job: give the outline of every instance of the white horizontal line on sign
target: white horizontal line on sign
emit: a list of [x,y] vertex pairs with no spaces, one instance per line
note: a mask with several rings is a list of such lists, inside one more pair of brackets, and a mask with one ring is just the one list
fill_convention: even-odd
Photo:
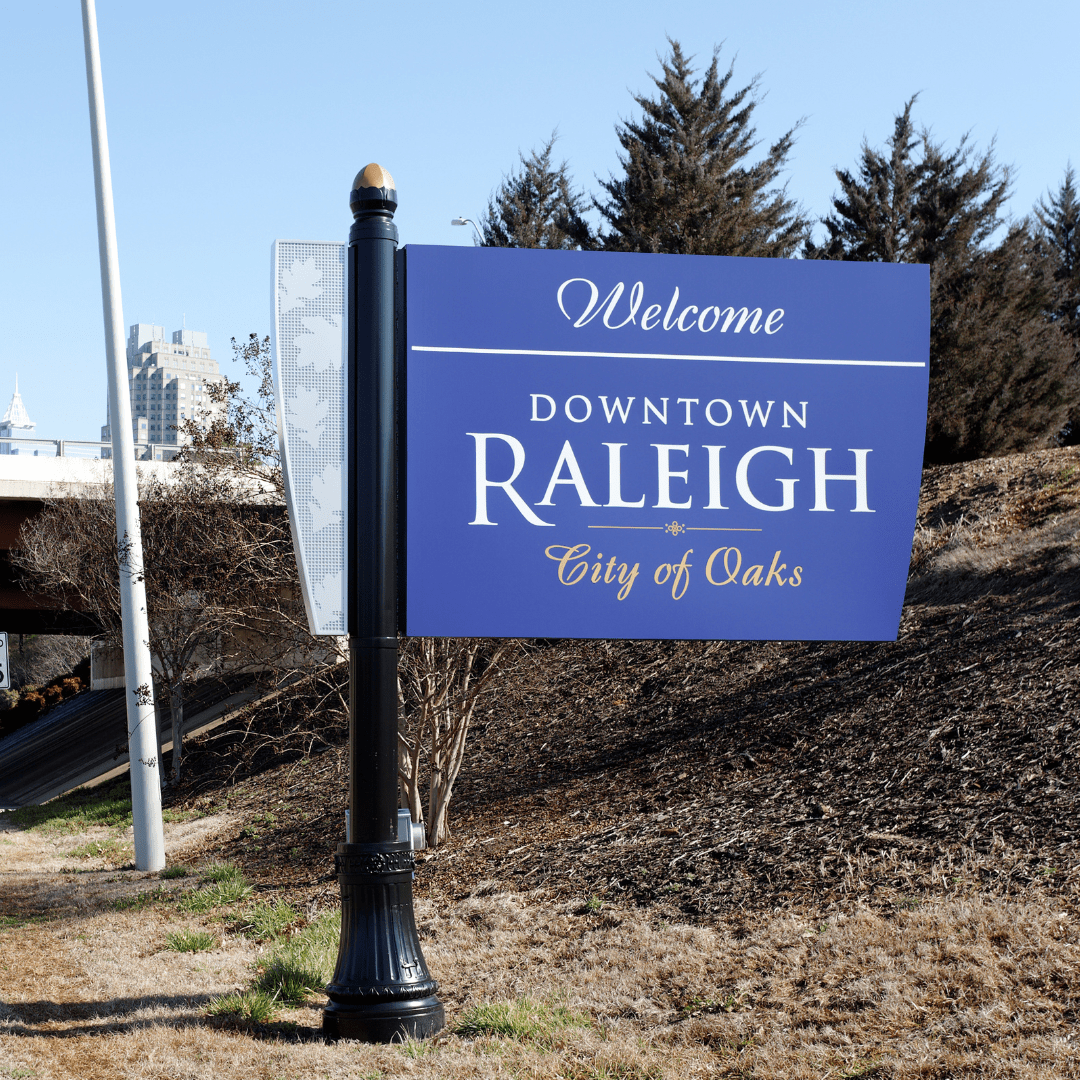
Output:
[[603,358],[624,359],[691,360],[718,362],[790,364],[799,365],[860,366],[922,368],[926,366],[925,362],[905,361],[822,359],[765,357],[750,357],[692,354],[671,354],[628,352],[567,351],[551,350],[510,349],[412,345],[411,351],[442,353],[464,353],[473,354]]

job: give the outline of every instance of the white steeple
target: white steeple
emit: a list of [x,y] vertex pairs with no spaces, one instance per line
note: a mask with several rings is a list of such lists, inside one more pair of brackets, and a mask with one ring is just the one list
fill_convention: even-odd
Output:
[[15,391],[7,410],[0,421],[0,425],[22,428],[32,429],[37,426],[29,417],[18,389],[18,377],[16,374]]

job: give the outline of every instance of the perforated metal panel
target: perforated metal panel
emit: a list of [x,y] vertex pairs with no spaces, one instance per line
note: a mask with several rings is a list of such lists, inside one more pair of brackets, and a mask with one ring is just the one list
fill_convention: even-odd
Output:
[[291,527],[309,625],[313,635],[332,636],[346,634],[346,572],[345,543],[346,483],[345,463],[347,427],[346,394],[346,244],[276,240],[273,246],[274,333],[273,362],[279,438]]

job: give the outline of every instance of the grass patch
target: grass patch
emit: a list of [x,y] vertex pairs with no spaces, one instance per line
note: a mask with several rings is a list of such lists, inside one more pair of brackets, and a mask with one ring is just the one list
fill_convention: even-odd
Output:
[[743,993],[732,993],[722,998],[693,997],[680,1007],[682,1014],[687,1017],[702,1014],[730,1013],[735,1012],[749,1011],[752,1007],[747,994]]
[[417,1060],[427,1056],[434,1056],[438,1054],[439,1047],[433,1042],[429,1040],[417,1039],[409,1036],[401,1044],[402,1053],[413,1060]]
[[235,917],[245,935],[259,941],[277,941],[284,937],[286,933],[301,917],[293,905],[283,900],[274,902],[260,901],[240,915]]
[[168,880],[182,878],[188,876],[191,871],[188,867],[181,865],[173,865],[161,871],[159,876],[163,879]]
[[99,858],[112,863],[122,863],[131,861],[134,856],[133,847],[129,844],[114,838],[107,838],[98,840],[91,840],[67,852],[67,857],[85,859],[95,859]]
[[203,887],[184,893],[177,904],[181,910],[193,913],[204,913],[214,908],[236,903],[247,898],[252,893],[252,888],[247,882],[239,868],[230,863],[216,863],[205,868],[201,876],[204,883]]
[[42,805],[21,807],[9,812],[11,821],[22,829],[33,829],[48,833],[73,834],[95,825],[102,826],[127,827],[132,824],[130,782],[125,778],[107,787],[76,790]]
[[241,869],[234,864],[226,862],[215,862],[207,865],[201,872],[201,876],[204,880],[217,883],[232,882],[244,879]]
[[280,938],[272,949],[254,985],[265,992],[276,994],[280,1000],[299,1005],[313,994],[322,993],[325,986],[332,978],[337,958],[340,935],[340,914],[336,909],[323,913],[296,933],[286,938]]
[[[616,1062],[597,1065],[577,1064],[571,1067],[569,1071],[559,1074],[569,1080],[663,1080],[663,1071],[657,1066],[643,1066],[622,1062]],[[737,1076],[750,1075],[739,1072]]]
[[523,997],[513,1001],[482,1003],[465,1011],[459,1022],[453,1029],[453,1033],[463,1037],[497,1036],[547,1047],[551,1046],[558,1034],[565,1029],[591,1027],[591,1020],[574,1012],[564,1006],[541,1003]]
[[259,976],[254,985],[254,989],[270,995],[274,999],[289,1005],[302,1005],[313,993],[322,993],[328,979],[324,978],[320,972],[309,969],[293,960],[279,958],[271,961]]
[[163,902],[172,899],[172,894],[159,885],[156,889],[143,891],[128,897],[123,897],[113,901],[112,907],[117,910],[141,910],[155,903]]
[[913,896],[900,896],[891,901],[893,907],[900,910],[909,911],[917,910],[923,902],[921,897]]
[[297,933],[280,942],[271,953],[270,961],[280,960],[318,975],[320,989],[331,980],[337,960],[340,936],[340,910],[332,909],[321,914]]
[[206,911],[216,907],[224,906],[236,903],[247,898],[252,890],[251,886],[242,881],[216,882],[184,895],[179,902],[181,909],[197,913]]
[[208,931],[192,930],[181,930],[168,935],[166,939],[166,948],[171,951],[182,952],[193,952],[209,951],[218,947],[217,937]]
[[340,934],[340,913],[335,910],[325,912],[292,935],[284,936],[285,929],[299,917],[292,906],[280,901],[275,904],[258,904],[243,916],[252,925],[259,924],[263,931],[274,943],[268,955],[259,965],[258,974],[250,990],[240,997],[257,994],[284,1004],[301,1005],[314,994],[320,994],[332,977],[336,963]]
[[845,1070],[841,1071],[836,1075],[842,1080],[866,1080],[878,1073],[881,1068],[881,1062],[878,1060],[869,1060],[856,1063]]
[[0,931],[14,929],[37,924],[47,921],[47,916],[43,915],[29,915],[21,916],[0,914]]
[[264,991],[253,988],[243,992],[224,995],[213,1000],[206,1006],[206,1014],[215,1018],[264,1024],[272,1022],[277,1016],[278,1008],[276,999]]

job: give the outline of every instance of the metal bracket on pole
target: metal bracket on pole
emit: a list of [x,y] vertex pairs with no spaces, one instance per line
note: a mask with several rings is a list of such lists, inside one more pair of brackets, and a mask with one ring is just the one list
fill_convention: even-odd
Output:
[[351,842],[338,845],[335,861],[342,897],[342,928],[339,953],[322,1027],[329,1037],[381,1042],[430,1036],[444,1027],[444,1011],[422,953],[412,910],[413,853],[409,843],[397,840],[397,567],[396,536],[397,466],[395,379],[395,257],[398,235],[392,220],[398,197],[391,175],[374,163],[357,175],[349,201],[355,217],[348,251],[348,374],[349,378],[348,515],[350,678],[350,723],[349,734]]

